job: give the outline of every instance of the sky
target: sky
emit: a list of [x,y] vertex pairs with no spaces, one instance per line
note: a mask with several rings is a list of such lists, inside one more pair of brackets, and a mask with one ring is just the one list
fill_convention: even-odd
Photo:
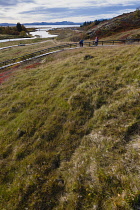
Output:
[[134,11],[138,8],[140,8],[140,0],[0,0],[0,23],[15,23],[19,22],[22,24],[26,23],[39,22],[49,22],[66,21],[79,22],[77,23],[88,21],[93,21],[97,19],[101,19],[112,18],[122,14]]

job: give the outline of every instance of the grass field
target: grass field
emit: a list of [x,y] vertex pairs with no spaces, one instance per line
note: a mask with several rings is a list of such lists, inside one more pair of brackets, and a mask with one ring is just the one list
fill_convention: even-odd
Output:
[[1,50],[0,51],[0,62],[10,59],[22,56],[26,54],[32,53],[36,51],[42,50],[50,47],[56,46],[56,42],[55,42],[52,40],[48,40],[48,41],[40,43],[41,42],[39,42],[34,45],[28,45],[9,48]]
[[45,209],[50,210],[87,210],[85,209],[94,210],[128,210],[137,209],[140,205],[140,45],[123,46],[82,48],[63,52],[49,56],[37,61],[40,64],[36,66],[32,63],[18,67],[11,77],[0,86],[0,132],[1,166],[1,208],[4,210],[33,209],[41,210]]
[[51,38],[53,39],[47,38],[37,38],[33,39],[29,39],[21,40],[12,41],[4,42],[0,42],[0,48],[14,45],[26,44],[39,43],[44,41],[53,40],[55,39]]

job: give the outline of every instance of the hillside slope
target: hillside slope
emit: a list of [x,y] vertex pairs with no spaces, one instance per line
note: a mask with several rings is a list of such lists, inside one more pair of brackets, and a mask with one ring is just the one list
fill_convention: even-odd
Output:
[[1,156],[1,209],[6,210],[17,210],[21,209],[40,210],[60,210],[64,209],[69,210],[77,210],[94,209],[98,210],[137,209],[140,205],[140,90],[140,46],[115,46],[113,47],[85,48],[64,52],[47,57],[40,61],[40,65],[34,68],[25,68],[24,66],[15,73],[12,78],[0,86],[0,134]]
[[[140,28],[140,10],[136,10],[136,11],[130,13],[126,13],[116,17],[106,21],[101,22],[98,26],[97,24],[97,26],[93,23],[87,27],[87,36],[90,38],[98,36],[101,37],[105,37],[113,35],[119,32],[122,32],[134,29]],[[140,37],[140,33],[139,35],[138,39]],[[85,29],[86,31],[86,26]]]

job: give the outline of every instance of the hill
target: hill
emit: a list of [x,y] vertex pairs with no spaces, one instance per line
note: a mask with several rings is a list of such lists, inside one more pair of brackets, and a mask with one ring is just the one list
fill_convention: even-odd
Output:
[[138,209],[140,205],[140,171],[139,169],[140,157],[140,73],[139,68],[140,46],[123,46],[88,48],[76,49],[72,51],[62,52],[37,61],[38,65],[25,65],[18,68],[11,78],[0,86],[0,134],[1,156],[1,209],[6,210],[29,209],[46,210],[66,209],[71,210],[98,209],[102,210],[117,209]]
[[[96,21],[85,27],[84,26],[84,31],[85,29],[86,33],[85,37],[88,38],[95,38],[96,36],[103,37],[107,37],[115,34],[119,32],[123,32],[134,29],[140,28],[140,10],[138,9],[135,11],[130,13],[126,13],[111,19],[110,20],[102,21],[97,25],[96,26]],[[140,38],[140,34],[139,32],[139,36]]]
[[50,33],[54,35],[58,35],[56,39],[63,42],[64,40],[67,41],[77,42],[81,39],[86,40],[94,40],[97,35],[101,40],[127,39],[139,39],[140,37],[140,10],[138,9],[135,11],[130,13],[126,13],[108,20],[106,19],[102,19],[88,22],[84,22],[80,27],[74,28],[65,28],[49,30],[49,34]]

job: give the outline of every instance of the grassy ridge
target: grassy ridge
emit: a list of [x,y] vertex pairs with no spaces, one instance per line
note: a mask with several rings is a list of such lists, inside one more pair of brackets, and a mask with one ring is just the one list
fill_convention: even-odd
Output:
[[102,39],[103,40],[112,40],[127,39],[137,39],[138,38],[139,40],[140,36],[140,29],[131,29],[133,30],[129,30],[122,32],[115,33],[115,34]]
[[2,186],[1,191],[1,209],[68,209],[72,210],[75,209],[134,209],[139,205],[140,195],[140,177],[139,164],[140,158],[139,154],[140,150],[139,134],[140,108],[140,67],[139,69],[140,46],[116,46],[112,47],[79,49],[69,52],[65,52],[45,58],[40,66],[29,70],[24,68],[19,69],[11,79],[1,86],[0,120],[1,166],[1,170],[2,174],[1,179]]
[[101,22],[101,23],[96,26],[94,22],[89,25],[84,27],[86,31],[86,27],[87,29],[87,35],[90,37],[88,38],[93,38],[97,36],[102,37],[107,37],[115,34],[119,32],[122,32],[134,29],[138,29],[140,26],[140,20],[139,22],[140,16],[140,11],[138,8],[136,11],[128,13],[123,14],[109,20]]

